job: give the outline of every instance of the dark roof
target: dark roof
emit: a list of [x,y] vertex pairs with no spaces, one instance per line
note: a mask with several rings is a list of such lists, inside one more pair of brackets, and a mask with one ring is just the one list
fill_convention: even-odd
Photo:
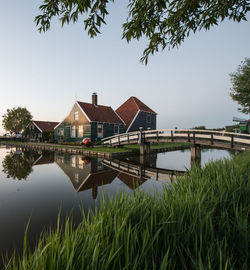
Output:
[[54,163],[54,155],[48,155],[44,156],[40,156],[33,164],[33,166],[36,165],[40,165]]
[[127,128],[129,127],[135,116],[138,111],[148,112],[151,113],[156,114],[155,112],[137,98],[132,96],[117,109],[116,112],[122,119],[125,123]]
[[78,188],[77,192],[80,192],[84,190],[87,190],[94,187],[101,186],[108,184],[109,184],[117,177],[118,173],[118,172],[113,170],[109,170],[107,171],[102,171],[97,173],[89,174],[87,178],[87,181],[83,181],[83,184]]
[[54,131],[55,126],[59,124],[59,122],[42,121],[34,121],[34,120],[31,122],[35,123],[36,126],[39,127],[40,130],[45,131]]
[[117,114],[116,113],[111,107],[100,105],[94,105],[94,104],[77,101],[77,102],[82,109],[85,113],[89,119],[90,121],[97,122],[103,122],[119,124],[124,124]]
[[133,190],[137,188],[141,185],[146,181],[147,181],[147,179],[138,177],[139,176],[134,176],[124,173],[120,173],[118,176],[119,179],[131,189],[133,189]]

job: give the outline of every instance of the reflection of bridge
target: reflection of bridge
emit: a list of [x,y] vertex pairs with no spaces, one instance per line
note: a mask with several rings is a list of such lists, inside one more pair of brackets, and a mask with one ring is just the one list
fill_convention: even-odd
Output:
[[145,150],[145,144],[146,146],[146,153],[149,154],[150,152],[150,144],[153,143],[178,142],[187,142],[191,144],[191,159],[200,160],[200,148],[202,145],[217,148],[241,150],[250,149],[250,135],[246,134],[233,133],[227,132],[209,130],[175,129],[166,129],[162,130],[154,130],[142,131],[142,130],[135,132],[121,134],[103,139],[101,144],[108,146],[121,146],[131,144],[140,144],[140,154],[144,156]]
[[164,180],[171,181],[175,180],[177,175],[182,175],[186,172],[184,171],[179,171],[166,169],[158,168],[147,167],[143,165],[131,163],[126,162],[118,160],[110,160],[104,159],[102,162],[105,166],[117,171],[121,173],[126,173],[124,174],[129,175],[139,179],[149,179],[158,181],[159,180]]

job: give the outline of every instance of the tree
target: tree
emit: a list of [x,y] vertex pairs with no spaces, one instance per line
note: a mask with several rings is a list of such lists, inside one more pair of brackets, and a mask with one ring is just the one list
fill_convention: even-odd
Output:
[[30,162],[26,153],[22,153],[18,154],[11,152],[10,154],[5,157],[2,163],[3,170],[2,170],[6,175],[7,173],[7,178],[17,179],[19,180],[26,179],[28,176],[32,171],[32,166]]
[[24,129],[30,122],[32,118],[32,117],[31,113],[25,108],[19,107],[18,108],[8,109],[7,110],[6,114],[3,115],[3,119],[2,123],[4,128],[8,131],[15,134],[22,132]]
[[[148,39],[149,43],[143,54],[141,61],[147,64],[149,55],[154,53],[161,49],[178,47],[190,33],[194,33],[198,30],[204,29],[208,30],[212,26],[217,25],[227,18],[231,20],[239,22],[246,19],[246,15],[250,10],[250,0],[229,0],[225,1],[219,0],[171,0],[128,0],[128,14],[126,22],[123,25],[123,38],[130,42],[133,38],[138,40],[144,36]],[[39,8],[42,14],[34,18],[40,32],[49,30],[51,21],[53,17],[58,17],[61,22],[62,26],[71,22],[76,23],[81,15],[86,15],[84,22],[85,29],[91,37],[95,37],[100,31],[101,26],[106,23],[105,19],[108,14],[108,4],[116,0],[43,0],[43,4]]]
[[241,62],[236,72],[230,74],[232,85],[230,95],[234,101],[239,102],[237,103],[241,106],[237,109],[243,113],[249,114],[250,112],[250,58],[245,58],[245,60]]

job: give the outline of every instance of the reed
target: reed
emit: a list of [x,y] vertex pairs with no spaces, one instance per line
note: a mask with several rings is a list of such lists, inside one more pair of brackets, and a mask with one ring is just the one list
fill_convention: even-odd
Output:
[[111,269],[172,269],[247,269],[249,231],[248,222],[250,190],[249,180],[250,170],[250,151],[236,156],[231,160],[221,160],[206,165],[203,169],[195,168],[182,177],[170,188],[166,188],[160,194],[156,192],[152,195],[145,193],[141,190],[135,192],[133,196],[122,194],[111,199],[103,196],[102,207],[86,214],[82,210],[83,220],[75,229],[70,218],[66,219],[62,224],[59,216],[57,229],[48,231],[42,235],[34,251],[30,252],[27,244],[27,233],[25,237],[23,254],[20,258],[16,255],[6,262],[6,269]]

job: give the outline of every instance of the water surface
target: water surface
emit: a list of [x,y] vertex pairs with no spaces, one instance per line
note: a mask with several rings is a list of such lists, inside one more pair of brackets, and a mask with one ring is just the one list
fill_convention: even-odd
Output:
[[[142,174],[149,168],[159,168],[183,171],[187,168],[190,168],[190,150],[169,152],[151,156],[149,161],[147,159],[145,164],[140,164],[140,159],[137,157],[127,158],[128,163],[135,162],[139,167],[138,171],[134,174],[112,169],[104,165],[102,159],[98,158],[91,158],[79,155],[56,153],[58,152],[30,151],[22,149],[0,147],[0,253],[4,254],[7,252],[11,253],[13,249],[22,250],[24,231],[30,218],[30,223],[28,233],[28,240],[32,247],[42,231],[56,224],[59,209],[61,209],[61,216],[63,218],[73,212],[75,225],[79,223],[81,219],[81,214],[79,207],[83,208],[85,212],[98,206],[102,198],[102,193],[109,197],[113,196],[122,191],[132,194],[134,189],[141,188],[147,192],[152,192],[153,188],[159,191],[161,191],[163,185],[167,185],[172,184],[168,176],[156,180],[156,177],[149,178]],[[230,158],[229,152],[222,150],[205,150],[201,156],[201,166],[212,160],[225,157]]]

